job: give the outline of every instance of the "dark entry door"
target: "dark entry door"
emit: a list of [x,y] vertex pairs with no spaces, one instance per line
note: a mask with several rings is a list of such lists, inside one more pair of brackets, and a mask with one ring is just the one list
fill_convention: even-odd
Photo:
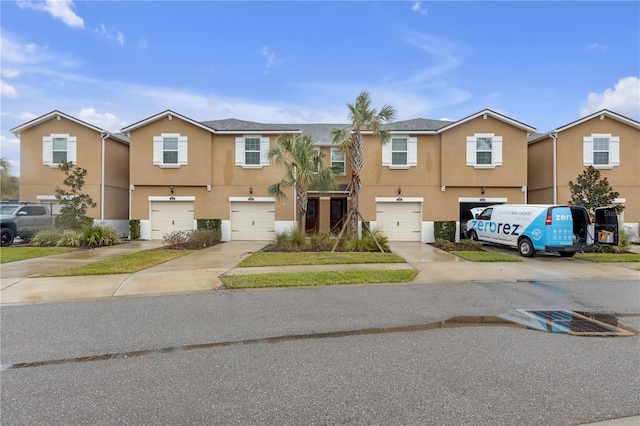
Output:
[[331,232],[337,233],[343,225],[342,221],[346,213],[346,198],[332,198],[330,206],[330,226]]
[[318,223],[319,225],[318,216],[318,208],[319,206],[317,197],[313,199],[309,198],[307,204],[307,210],[305,228],[306,233],[316,233],[318,230]]

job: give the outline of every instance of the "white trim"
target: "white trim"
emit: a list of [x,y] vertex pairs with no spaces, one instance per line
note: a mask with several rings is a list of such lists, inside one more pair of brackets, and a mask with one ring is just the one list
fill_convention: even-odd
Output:
[[477,113],[462,119],[454,122],[448,125],[437,130],[437,133],[441,133],[466,122],[482,116],[486,114],[487,115],[521,129],[525,130],[529,132],[535,132],[536,129],[525,124],[517,121],[488,109],[486,109]]
[[375,202],[399,202],[403,203],[405,202],[407,203],[424,202],[424,198],[422,197],[402,197],[398,196],[400,197],[377,197],[375,198]]
[[640,129],[640,122],[636,121],[620,115],[608,110],[604,109],[582,118],[578,120],[561,127],[556,130],[558,132],[565,130],[602,115],[607,117],[621,122],[637,129]]
[[147,201],[195,201],[196,196],[149,196]]
[[41,116],[23,124],[14,128],[9,131],[17,136],[24,130],[28,129],[32,127],[40,124],[53,118],[61,116],[71,121],[93,130],[99,132],[103,132],[103,130],[97,127],[56,110]]
[[507,203],[508,199],[506,198],[498,198],[470,197],[459,197],[458,200],[459,203],[464,202],[477,202],[498,203]]
[[273,197],[230,197],[228,198],[229,202],[275,202],[277,198]]
[[170,110],[167,110],[126,127],[125,127],[120,130],[124,133],[127,133],[138,128],[146,125],[150,123],[169,116],[180,118],[182,120],[212,133],[217,133],[214,129],[204,125],[198,122],[180,114],[174,112]]

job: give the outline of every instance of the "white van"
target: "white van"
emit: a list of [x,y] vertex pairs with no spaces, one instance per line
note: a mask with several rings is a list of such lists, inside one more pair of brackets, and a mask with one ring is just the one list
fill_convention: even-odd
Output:
[[467,232],[469,239],[517,247],[521,256],[533,257],[537,250],[558,253],[564,257],[571,257],[577,252],[592,251],[594,244],[605,245],[618,245],[618,227],[617,214],[614,207],[603,207],[595,210],[595,223],[592,223],[586,208],[577,206],[555,205],[515,205],[502,204],[487,207],[479,214],[467,222]]

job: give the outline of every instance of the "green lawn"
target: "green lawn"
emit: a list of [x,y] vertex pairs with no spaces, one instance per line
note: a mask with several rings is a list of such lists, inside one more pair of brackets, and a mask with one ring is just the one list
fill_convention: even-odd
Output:
[[43,277],[77,276],[88,275],[125,274],[136,272],[183,256],[195,252],[192,250],[154,249],[112,257],[77,267],[72,267],[41,275]]
[[419,272],[415,269],[404,269],[402,270],[391,270],[335,271],[313,272],[278,273],[255,274],[245,275],[224,275],[220,277],[225,286],[230,289],[255,288],[278,287],[317,286],[374,283],[394,283],[411,282]]
[[452,251],[449,252],[466,260],[477,262],[521,262],[522,260],[516,257],[500,253],[492,252],[484,251],[486,252],[474,251]]
[[595,262],[640,262],[640,254],[634,253],[576,253],[575,258],[588,261]]
[[392,253],[368,252],[257,252],[238,263],[238,267],[282,266],[287,265],[313,265],[336,264],[358,264],[381,263],[405,263],[404,259],[397,255]]
[[21,246],[17,247],[4,247],[0,249],[0,264],[41,257],[65,253],[76,250],[76,248],[64,247],[42,247]]

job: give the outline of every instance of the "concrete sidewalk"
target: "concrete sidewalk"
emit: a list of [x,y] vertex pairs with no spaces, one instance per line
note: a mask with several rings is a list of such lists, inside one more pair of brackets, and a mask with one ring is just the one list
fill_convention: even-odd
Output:
[[119,245],[28,260],[1,265],[0,304],[15,304],[154,295],[216,290],[222,286],[220,274],[251,274],[321,270],[385,269],[405,269],[414,268],[419,271],[414,283],[436,283],[489,281],[493,282],[579,280],[600,279],[605,280],[620,279],[640,281],[640,263],[594,263],[540,253],[534,258],[520,258],[516,251],[485,246],[487,250],[502,251],[523,261],[516,262],[479,263],[467,261],[423,243],[413,242],[390,242],[392,251],[405,259],[407,263],[395,264],[380,264],[235,268],[240,260],[263,248],[267,242],[237,241],[223,243],[133,274],[69,277],[37,278],[33,276],[69,266],[74,266],[125,253],[161,247],[161,241],[135,241]]

